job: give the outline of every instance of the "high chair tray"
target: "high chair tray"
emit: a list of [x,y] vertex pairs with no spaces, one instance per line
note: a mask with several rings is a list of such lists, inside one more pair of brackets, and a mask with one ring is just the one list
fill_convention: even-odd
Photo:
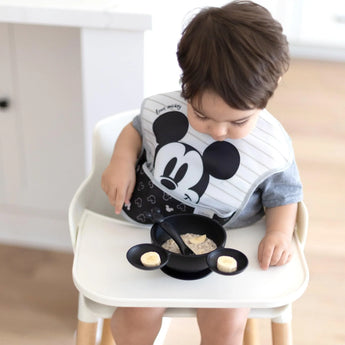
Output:
[[83,215],[79,224],[73,267],[73,280],[78,290],[86,297],[98,303],[114,306],[167,307],[192,308],[199,307],[236,307],[269,308],[281,306],[291,303],[302,295],[308,285],[308,270],[304,255],[296,236],[294,236],[293,243],[295,253],[292,259],[288,264],[278,267],[270,267],[266,272],[260,268],[257,258],[258,245],[265,233],[264,220],[260,221],[250,227],[232,230],[227,230],[227,238],[226,247],[237,249],[245,254],[249,261],[248,267],[240,274],[232,276],[227,276],[211,273],[199,280],[187,280],[175,279],[165,274],[161,270],[145,271],[133,267],[126,259],[126,254],[129,248],[137,244],[150,242],[150,232],[148,227],[139,227],[125,221],[108,217],[86,210]]

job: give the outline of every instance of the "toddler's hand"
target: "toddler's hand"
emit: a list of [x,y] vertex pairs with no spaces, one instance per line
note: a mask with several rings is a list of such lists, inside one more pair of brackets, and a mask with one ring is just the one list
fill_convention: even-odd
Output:
[[101,186],[104,191],[107,195],[110,202],[114,207],[116,215],[121,212],[124,203],[129,204],[132,193],[134,189],[135,183],[135,167],[131,164],[125,160],[121,160],[108,166],[103,173],[102,178]]
[[260,243],[258,250],[258,258],[260,265],[262,269],[266,270],[270,265],[275,266],[283,265],[290,261],[292,256],[292,237],[278,231],[273,231],[268,233],[267,233]]

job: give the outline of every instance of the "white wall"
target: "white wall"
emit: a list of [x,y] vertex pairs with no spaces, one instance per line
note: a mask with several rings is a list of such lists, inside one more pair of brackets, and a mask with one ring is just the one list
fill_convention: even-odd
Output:
[[150,9],[153,18],[152,23],[152,31],[146,32],[145,37],[145,77],[144,75],[145,85],[144,92],[146,96],[167,91],[171,91],[179,88],[180,69],[177,62],[176,55],[177,45],[181,35],[184,26],[195,12],[202,7],[209,6],[221,6],[229,1],[214,0],[210,1],[204,0],[187,0],[182,2],[178,1],[152,1]]

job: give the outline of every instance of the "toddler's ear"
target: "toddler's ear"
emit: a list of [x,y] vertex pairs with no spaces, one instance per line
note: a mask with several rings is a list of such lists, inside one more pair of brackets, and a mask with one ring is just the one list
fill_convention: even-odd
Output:
[[203,154],[203,159],[205,170],[212,176],[216,178],[225,180],[231,178],[237,171],[239,167],[240,163],[240,155],[236,147],[232,144],[228,142],[224,141],[217,141],[208,146],[205,150]]
[[158,144],[163,145],[173,142],[177,142],[185,136],[188,130],[189,123],[187,117],[183,113],[175,111],[171,111],[173,112],[168,112],[158,117],[153,123],[152,127]]

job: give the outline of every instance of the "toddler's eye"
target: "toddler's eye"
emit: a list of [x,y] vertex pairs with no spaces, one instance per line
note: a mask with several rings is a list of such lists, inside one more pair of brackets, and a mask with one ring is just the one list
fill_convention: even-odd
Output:
[[202,120],[206,120],[207,118],[203,115],[199,113],[196,111],[194,111],[195,116],[199,119]]
[[232,122],[233,125],[240,127],[245,125],[248,121],[248,119],[244,119],[246,120]]

